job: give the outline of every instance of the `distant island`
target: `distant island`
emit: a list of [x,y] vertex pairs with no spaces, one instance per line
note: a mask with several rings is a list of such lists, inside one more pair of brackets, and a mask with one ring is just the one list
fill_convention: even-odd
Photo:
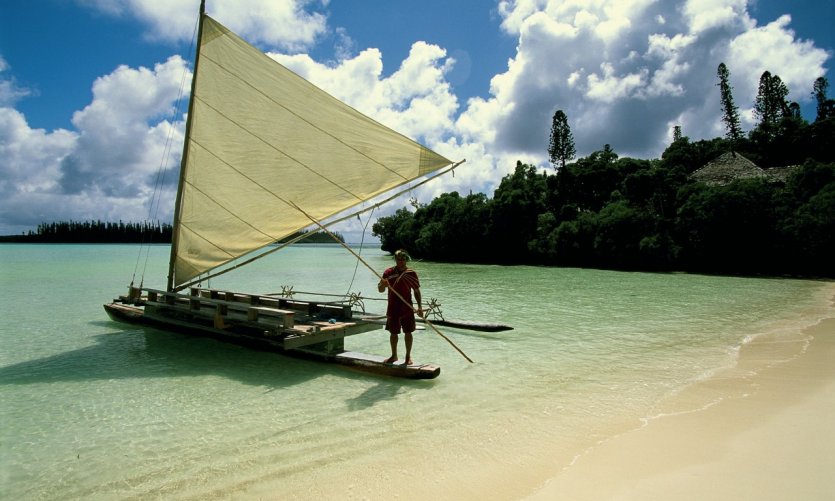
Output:
[[[0,236],[0,243],[112,243],[171,244],[173,229],[171,224],[157,221],[153,222],[104,222],[98,221],[68,221],[45,223],[38,225],[37,230],[19,235],[10,235]],[[300,243],[334,243],[333,238],[326,233],[317,231],[305,237]],[[308,231],[296,232],[276,242],[283,243],[291,240],[301,235],[307,235]],[[333,234],[344,243],[344,237],[338,233]]]

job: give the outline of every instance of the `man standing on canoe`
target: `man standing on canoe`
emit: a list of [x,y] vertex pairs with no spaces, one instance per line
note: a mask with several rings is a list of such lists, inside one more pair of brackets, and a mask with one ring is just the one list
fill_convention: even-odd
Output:
[[415,271],[406,266],[410,256],[403,250],[399,250],[394,253],[396,265],[384,271],[383,276],[378,285],[378,291],[382,292],[388,287],[388,299],[386,328],[390,333],[391,357],[386,359],[385,363],[394,363],[397,359],[397,352],[398,336],[402,329],[404,333],[406,352],[405,358],[407,366],[412,364],[411,353],[414,332],[416,328],[414,310],[412,303],[412,290],[418,304],[417,315],[423,316],[419,279]]

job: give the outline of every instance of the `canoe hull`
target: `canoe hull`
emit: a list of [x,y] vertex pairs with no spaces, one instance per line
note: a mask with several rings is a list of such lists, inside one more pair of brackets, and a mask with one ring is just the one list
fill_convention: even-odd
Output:
[[384,364],[384,357],[348,351],[329,352],[318,350],[315,345],[297,349],[286,349],[276,340],[250,332],[244,332],[229,328],[221,329],[180,319],[146,314],[143,308],[121,303],[116,302],[103,305],[110,319],[120,322],[145,326],[176,333],[205,337],[209,337],[263,351],[270,351],[297,358],[329,363],[333,363],[363,372],[385,376],[412,379],[434,379],[440,375],[440,367],[432,364]]

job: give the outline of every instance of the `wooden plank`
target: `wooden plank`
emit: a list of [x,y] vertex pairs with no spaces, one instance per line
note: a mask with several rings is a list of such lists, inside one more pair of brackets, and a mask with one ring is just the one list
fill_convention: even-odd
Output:
[[277,317],[282,321],[282,326],[287,329],[294,328],[294,320],[295,312],[288,310],[284,310],[262,306],[249,306],[247,310],[247,317],[249,321],[257,321],[261,315]]
[[315,322],[311,325],[302,325],[296,324],[292,330],[284,331],[288,334],[284,339],[284,345],[286,349],[292,349],[330,341],[334,339],[355,335],[379,329],[379,326],[374,324],[347,322],[343,323],[331,324],[323,322]]
[[418,363],[407,365],[404,363],[384,364],[384,356],[373,355],[355,352],[345,352],[335,356],[335,362],[349,366],[368,372],[396,377],[402,377],[414,379],[434,379],[440,375],[440,367],[434,364]]
[[323,316],[343,320],[348,320],[352,318],[353,314],[350,306],[346,305],[324,302],[291,300],[290,299],[279,299],[278,307],[291,309],[305,313],[310,316]]

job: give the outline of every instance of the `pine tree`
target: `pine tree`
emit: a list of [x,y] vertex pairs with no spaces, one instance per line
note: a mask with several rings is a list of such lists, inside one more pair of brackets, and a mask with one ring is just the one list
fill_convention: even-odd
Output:
[[754,111],[761,121],[758,126],[768,137],[773,138],[777,133],[780,122],[782,118],[790,116],[790,112],[787,101],[788,89],[781,79],[778,75],[772,75],[769,71],[765,71],[761,76],[758,91],[754,105]]
[[732,87],[729,83],[729,71],[724,63],[720,63],[717,72],[719,79],[720,94],[723,112],[723,116],[722,120],[726,127],[726,137],[731,141],[731,151],[734,152],[736,148],[736,143],[742,138],[742,131],[737,107],[734,103],[732,93]]
[[552,121],[552,126],[548,150],[550,161],[556,170],[558,161],[563,169],[567,161],[573,159],[576,153],[572,134],[568,123],[566,114],[561,110],[557,110],[554,115]]
[[828,117],[829,105],[828,107],[827,90],[829,85],[828,80],[824,77],[820,77],[815,80],[812,93],[816,99],[817,105],[817,111],[816,122],[824,120]]

